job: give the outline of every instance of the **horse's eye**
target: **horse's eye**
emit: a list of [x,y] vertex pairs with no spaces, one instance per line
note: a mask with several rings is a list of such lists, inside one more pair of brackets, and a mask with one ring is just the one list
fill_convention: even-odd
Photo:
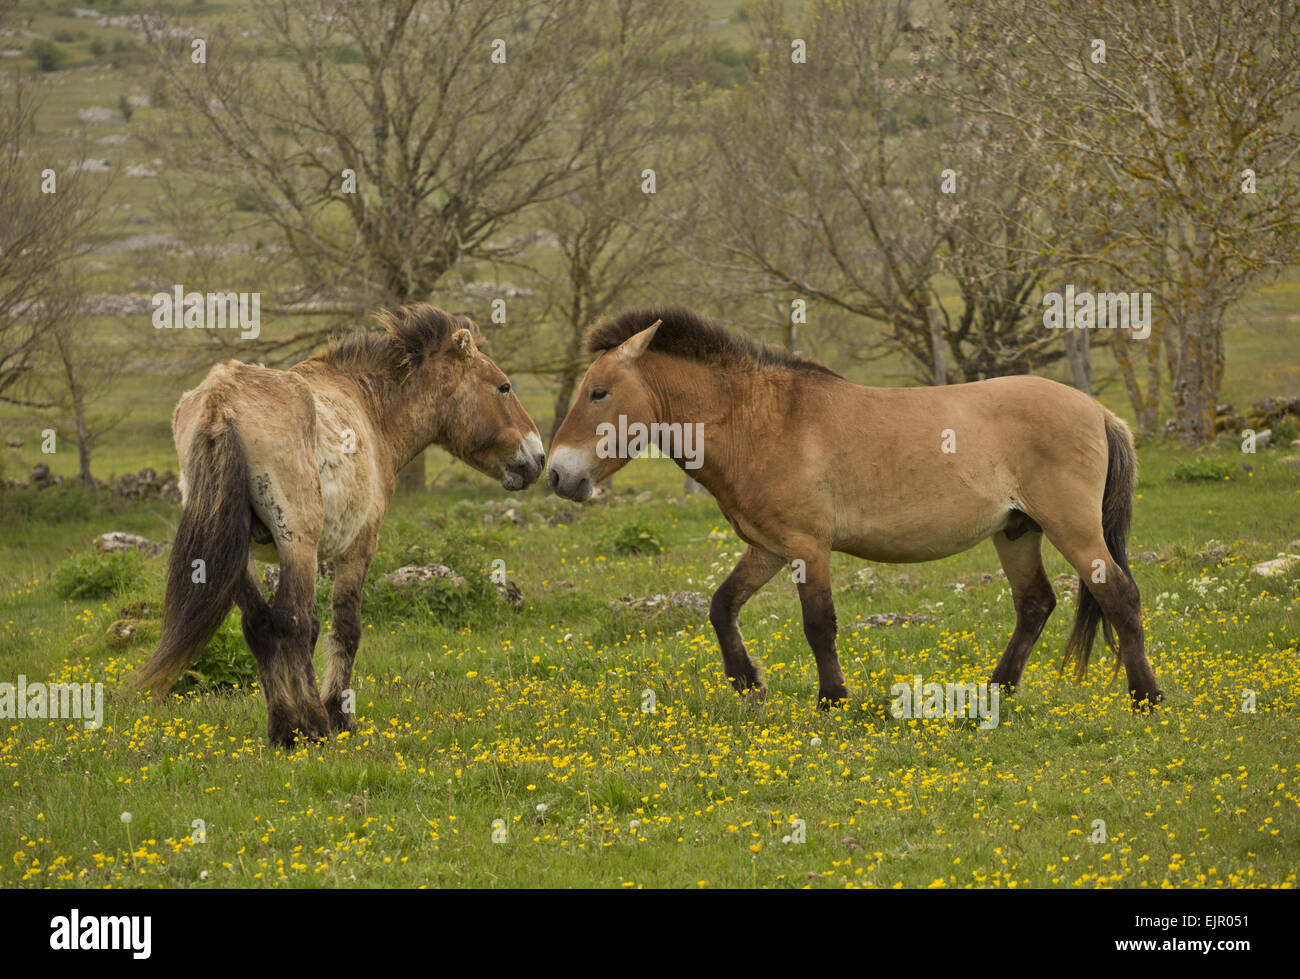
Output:
[[590,402],[595,403],[604,400],[609,394],[609,392],[603,389],[593,389],[590,395]]
[[503,395],[508,395],[511,390],[511,384],[507,381],[498,387],[498,392]]

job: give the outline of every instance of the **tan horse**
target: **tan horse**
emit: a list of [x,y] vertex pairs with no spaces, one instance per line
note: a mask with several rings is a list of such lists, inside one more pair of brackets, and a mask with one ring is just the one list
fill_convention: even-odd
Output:
[[[282,372],[233,361],[215,366],[198,387],[183,394],[173,415],[173,431],[181,466],[183,510],[171,553],[160,646],[126,687],[166,692],[203,648],[234,602],[241,608],[243,634],[254,655],[267,699],[269,740],[280,747],[292,743],[297,732],[313,740],[353,726],[349,690],[359,639],[361,591],[400,469],[430,444],[437,444],[512,491],[528,486],[540,476],[545,459],[537,428],[521,406],[507,377],[475,344],[482,339],[472,321],[423,304],[378,316],[384,332],[362,332]],[[336,561],[324,697],[319,696],[311,659],[319,629],[315,597],[316,568],[320,557]],[[279,561],[281,573],[273,604],[264,600],[251,556],[255,543],[257,556]]]
[[746,653],[737,621],[742,605],[782,568],[792,569],[802,607],[805,635],[816,657],[822,706],[847,697],[836,649],[836,619],[829,577],[832,550],[880,562],[921,562],[952,555],[991,537],[1011,587],[1016,614],[1015,630],[991,680],[1013,689],[1056,601],[1040,557],[1043,533],[1081,574],[1079,606],[1065,657],[1084,676],[1099,622],[1124,665],[1134,705],[1153,705],[1163,698],[1145,654],[1138,589],[1127,567],[1126,546],[1136,479],[1136,459],[1128,426],[1089,396],[1063,384],[1032,376],[1015,376],[950,386],[892,389],[859,386],[820,365],[757,346],[681,310],[635,311],[593,327],[587,346],[600,355],[587,371],[572,407],[552,442],[547,476],[554,492],[581,501],[641,448],[621,433],[646,434],[684,467],[694,463],[681,452],[694,428],[704,440],[690,474],[710,491],[748,550],[712,598],[710,618],[718,636],[726,672],[738,691],[763,695],[758,669]]

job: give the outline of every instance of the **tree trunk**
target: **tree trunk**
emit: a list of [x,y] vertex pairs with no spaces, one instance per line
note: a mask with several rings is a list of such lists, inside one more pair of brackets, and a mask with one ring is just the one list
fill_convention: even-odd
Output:
[[85,410],[86,390],[69,346],[68,337],[63,331],[65,327],[61,323],[55,330],[55,346],[60,358],[74,412],[79,460],[79,481],[84,488],[93,488],[93,477],[91,471],[91,447]]
[[577,381],[578,365],[571,361],[562,369],[554,405],[554,413],[547,444],[552,444],[559,428],[567,414]]
[[585,336],[585,325],[587,318],[584,312],[585,305],[579,300],[575,299],[569,315],[569,336],[565,346],[565,365],[560,375],[548,445],[552,442],[569,409],[582,365],[581,358]]
[[86,488],[92,488],[94,484],[91,468],[91,451],[85,412],[84,393],[78,384],[73,390],[79,461],[79,478],[82,486]]
[[1091,394],[1091,359],[1089,330],[1067,330],[1065,334],[1065,346],[1074,386],[1085,393]]
[[943,353],[943,343],[942,326],[939,311],[935,306],[931,305],[927,309],[931,341],[934,385],[946,385],[947,379]]
[[1152,334],[1147,341],[1147,391],[1142,410],[1137,415],[1139,434],[1153,436],[1158,435],[1161,375],[1160,360],[1160,345],[1164,340],[1164,327],[1159,316],[1153,317]]

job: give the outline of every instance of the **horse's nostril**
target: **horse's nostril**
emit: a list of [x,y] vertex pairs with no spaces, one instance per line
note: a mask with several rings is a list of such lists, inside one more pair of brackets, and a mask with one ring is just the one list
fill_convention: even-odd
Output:
[[553,469],[550,469],[547,474],[548,485],[553,489],[558,488],[559,482],[559,475],[557,471]]

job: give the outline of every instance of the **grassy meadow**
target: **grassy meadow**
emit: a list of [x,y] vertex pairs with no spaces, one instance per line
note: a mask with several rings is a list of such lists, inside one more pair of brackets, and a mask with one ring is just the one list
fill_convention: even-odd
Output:
[[[1158,713],[1135,716],[1101,646],[1084,685],[1058,681],[1057,669],[1076,606],[1063,558],[1045,549],[1060,600],[1015,697],[1001,701],[999,726],[983,731],[973,720],[895,720],[889,690],[896,681],[984,681],[1009,638],[1015,615],[991,544],[933,564],[891,568],[836,556],[834,584],[849,705],[828,714],[815,709],[816,674],[792,584],[777,578],[747,605],[740,620],[751,655],[764,666],[770,697],[761,707],[740,700],[725,679],[714,634],[699,606],[723,580],[744,548],[708,497],[683,497],[681,473],[665,459],[637,459],[616,476],[611,497],[580,506],[551,496],[542,485],[514,495],[430,452],[431,491],[395,499],[363,602],[355,733],[285,754],[265,744],[266,709],[232,615],[200,664],[204,682],[161,703],[110,698],[157,640],[166,557],[112,563],[92,557],[97,535],[114,530],[170,541],[179,519],[176,505],[62,488],[0,490],[0,681],[103,682],[108,699],[100,730],[69,720],[0,720],[0,887],[600,886],[605,887],[1295,887],[1300,824],[1300,578],[1251,574],[1251,564],[1300,551],[1300,451],[1282,446],[1244,456],[1232,442],[1193,456],[1168,443],[1143,443],[1131,559],[1143,596],[1148,652],[1167,701]],[[262,239],[254,215],[198,186],[185,202],[213,222],[182,243],[150,173],[159,95],[131,28],[76,15],[77,4],[23,3],[30,22],[0,45],[15,68],[35,70],[29,43],[50,37],[66,55],[37,121],[40,146],[60,166],[84,149],[119,173],[83,268],[92,293],[115,295],[170,289],[189,247],[229,222],[249,224],[224,270],[230,289],[257,287]],[[169,425],[173,404],[216,361],[239,353],[180,330],[160,340],[145,317],[92,316],[81,327],[97,354],[95,475],[177,468]],[[1300,274],[1262,282],[1229,314],[1223,399],[1243,411],[1259,396],[1300,394]],[[38,462],[71,477],[78,464],[67,415],[0,404],[0,478],[23,480]],[[403,564],[444,562],[468,579],[462,590],[396,596],[378,578]],[[708,3],[720,85],[739,58],[738,0]],[[911,383],[897,358],[833,366],[864,383]],[[1097,396],[1131,420],[1109,351],[1095,350]],[[555,393],[542,379],[519,375],[520,398],[546,432]],[[240,24],[247,3],[195,4],[197,21]],[[683,607],[632,609],[619,600],[682,592],[705,596]],[[503,603],[486,581],[496,560],[523,594],[520,608]],[[298,318],[264,316],[264,339],[303,329]],[[906,625],[872,626],[865,619],[888,612],[918,616]],[[59,432],[58,451],[41,453],[41,431]],[[329,629],[328,581],[321,582],[322,630]],[[105,3],[101,14],[141,9],[142,3]],[[804,354],[825,358],[811,327]],[[129,637],[111,627],[134,618]]]
[[[751,653],[765,664],[771,696],[761,708],[739,700],[725,680],[711,627],[696,611],[610,608],[620,597],[709,590],[726,575],[742,547],[707,499],[679,498],[680,474],[667,460],[636,460],[616,480],[615,498],[579,506],[530,489],[505,518],[501,491],[477,485],[396,501],[367,593],[357,676],[357,732],[286,755],[264,745],[265,706],[255,686],[109,705],[100,731],[73,721],[8,721],[0,739],[8,841],[0,882],[8,886],[875,886],[1294,886],[1299,787],[1295,579],[1253,576],[1249,563],[1273,557],[1293,530],[1300,480],[1293,466],[1267,455],[1222,479],[1187,482],[1174,477],[1184,459],[1166,448],[1146,448],[1133,547],[1151,658],[1168,702],[1156,715],[1132,715],[1102,653],[1084,685],[1058,684],[1056,668],[1075,605],[1066,587],[1016,697],[1002,701],[999,726],[982,731],[974,721],[893,719],[889,687],[916,674],[941,682],[985,679],[1012,628],[1011,600],[989,545],[941,562],[898,568],[841,559],[835,567],[841,654],[853,698],[845,709],[823,714],[813,707],[816,678],[792,585],[776,580],[748,604],[742,621]],[[133,585],[98,600],[60,600],[51,582],[50,562],[109,527],[159,537],[177,518],[170,504],[128,504],[51,489],[13,494],[5,503],[0,627],[5,676],[103,682],[109,693],[150,650],[157,623],[147,623],[125,646],[111,645],[105,632],[129,602],[159,607],[164,559],[149,559]],[[444,560],[483,579],[499,557],[525,598],[517,611],[489,597],[451,610],[396,604],[374,583],[382,572],[412,561]],[[860,620],[883,611],[924,615],[906,626],[866,627]],[[1065,575],[1066,563],[1050,550],[1049,576]]]

